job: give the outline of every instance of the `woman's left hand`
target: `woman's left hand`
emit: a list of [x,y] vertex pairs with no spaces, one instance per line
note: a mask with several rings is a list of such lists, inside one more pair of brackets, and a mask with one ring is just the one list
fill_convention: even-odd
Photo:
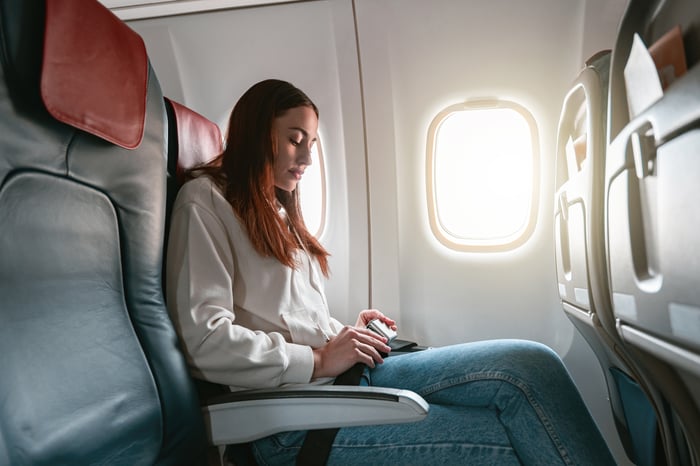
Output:
[[374,319],[378,319],[384,323],[388,326],[393,330],[397,330],[396,322],[392,319],[385,316],[383,313],[376,309],[367,309],[360,312],[356,323],[356,327],[365,328],[368,323]]

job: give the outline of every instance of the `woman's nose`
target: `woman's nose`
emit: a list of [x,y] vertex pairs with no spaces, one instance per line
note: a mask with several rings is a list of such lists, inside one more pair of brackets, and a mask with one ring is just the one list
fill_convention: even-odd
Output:
[[302,164],[308,166],[312,164],[312,148],[307,146],[303,146],[303,148],[301,149],[297,160],[299,164]]

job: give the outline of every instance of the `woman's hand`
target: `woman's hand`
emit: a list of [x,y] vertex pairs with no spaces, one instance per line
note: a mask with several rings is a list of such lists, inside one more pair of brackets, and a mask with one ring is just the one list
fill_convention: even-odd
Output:
[[395,321],[387,317],[377,309],[368,309],[360,312],[357,320],[356,327],[364,328],[370,321],[375,319],[379,319],[393,330],[397,330],[396,323]]
[[358,362],[363,363],[372,368],[378,363],[383,363],[383,359],[379,353],[382,352],[387,353],[391,351],[390,347],[386,344],[386,339],[368,329],[346,326],[324,346],[313,350],[314,362],[313,379],[324,377],[335,377],[344,372]]

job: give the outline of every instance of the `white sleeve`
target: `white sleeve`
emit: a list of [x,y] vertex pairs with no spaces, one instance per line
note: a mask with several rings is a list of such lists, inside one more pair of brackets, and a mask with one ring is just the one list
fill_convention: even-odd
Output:
[[196,377],[217,383],[239,387],[254,388],[275,387],[287,383],[309,383],[313,370],[313,356],[311,347],[287,342],[280,333],[255,331],[235,324],[233,293],[234,261],[229,238],[223,225],[211,211],[193,202],[178,203],[172,215],[167,258],[166,282],[167,300],[171,315],[185,347],[186,356],[192,372]]
[[336,319],[331,316],[329,319],[330,324],[336,335],[340,332],[345,325]]

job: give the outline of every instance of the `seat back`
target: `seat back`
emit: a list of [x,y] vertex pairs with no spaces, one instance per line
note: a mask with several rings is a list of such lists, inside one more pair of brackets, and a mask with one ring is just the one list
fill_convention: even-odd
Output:
[[186,106],[166,97],[164,101],[167,114],[168,154],[167,179],[166,239],[169,227],[171,209],[180,187],[185,181],[185,172],[190,169],[209,161],[221,153],[223,149],[223,142],[220,129],[217,124]]
[[604,242],[603,205],[606,145],[606,121],[610,51],[603,51],[591,57],[575,80],[564,101],[559,123],[556,165],[555,234],[555,250],[558,284],[562,306],[567,315],[592,349],[601,365],[606,382],[614,421],[625,451],[632,462],[640,466],[655,465],[657,422],[656,410],[642,377],[629,356],[620,346],[610,300]]
[[[223,149],[223,142],[219,126],[207,118],[186,106],[166,97],[165,102],[168,120],[168,178],[166,224],[166,241],[172,207],[180,187],[185,181],[185,171],[202,164],[208,162],[221,153]],[[228,387],[201,380],[194,379],[200,400],[204,401],[214,396],[229,392]]]
[[0,238],[0,408],[0,464],[24,465],[87,464],[198,464],[204,455],[205,433],[196,395],[165,306],[160,285],[166,192],[165,113],[162,94],[140,37],[95,0],[4,0],[0,5],[0,32],[2,63],[0,86]]
[[183,184],[185,171],[194,167],[209,161],[221,153],[223,146],[222,135],[219,126],[207,118],[191,109],[165,96],[165,101],[168,118],[168,174],[176,180],[179,185]]
[[[700,461],[700,288],[697,283],[700,272],[700,210],[697,205],[700,189],[700,160],[698,156],[700,138],[700,67],[698,63],[700,41],[695,33],[700,17],[700,5],[696,2],[670,0],[653,3],[633,0],[629,3],[618,33],[611,64],[610,127],[605,182],[605,208],[606,242],[613,309],[619,333],[637,361],[652,375],[653,381],[668,402],[673,418],[677,420],[670,445],[675,448],[670,459],[680,464]],[[640,50],[650,47],[678,25],[683,35],[672,50],[685,59],[688,72],[678,77],[652,105],[642,108],[631,103],[648,97],[649,91],[635,86],[640,81],[625,81],[625,71],[637,36],[645,45]],[[643,78],[661,81],[654,68]]]

